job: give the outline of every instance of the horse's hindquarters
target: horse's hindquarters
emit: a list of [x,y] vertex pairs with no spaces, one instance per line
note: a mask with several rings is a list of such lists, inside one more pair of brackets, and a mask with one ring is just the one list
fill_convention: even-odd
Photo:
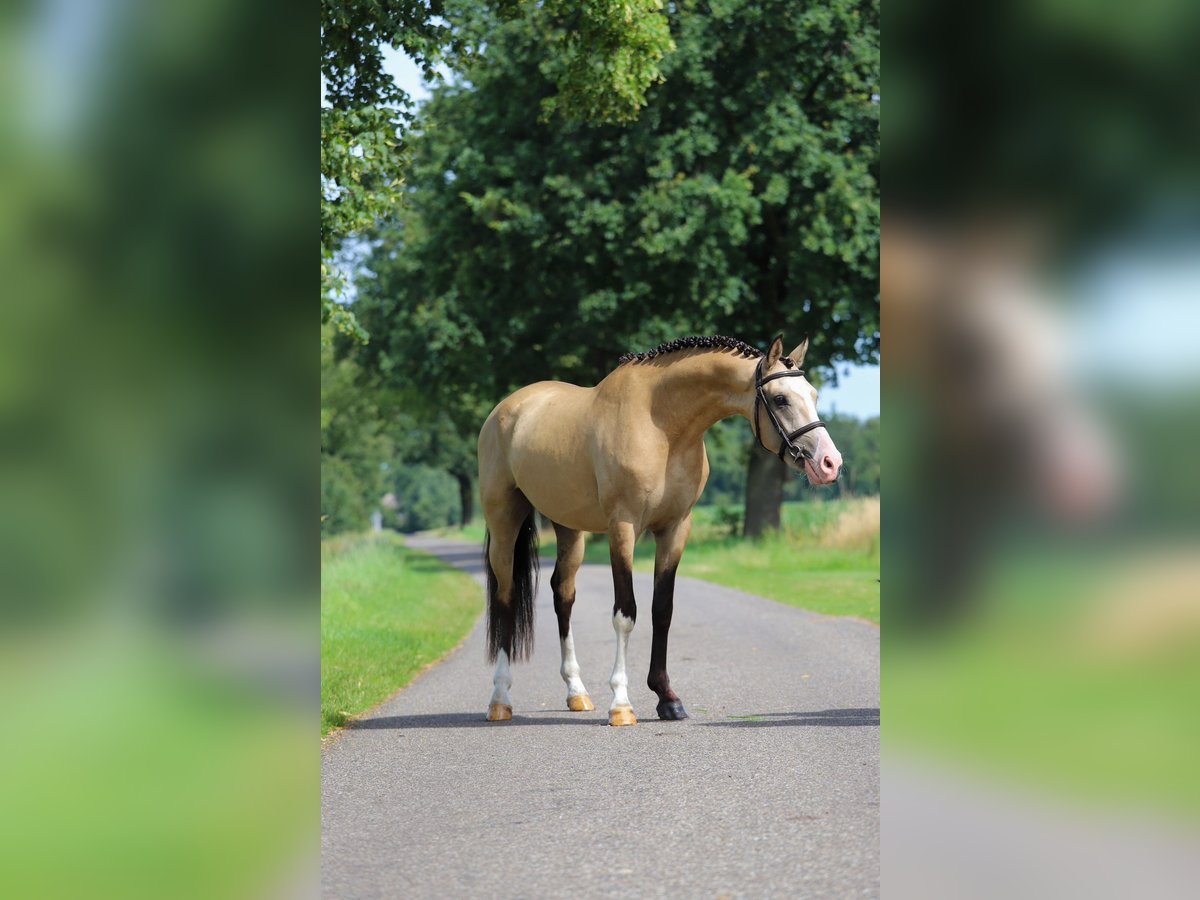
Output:
[[501,421],[501,443],[514,484],[542,514],[557,523],[579,531],[600,532],[607,530],[608,523],[598,495],[595,463],[590,438],[595,426],[594,412],[590,415],[592,390],[556,383],[543,383],[524,389],[513,396],[513,409]]

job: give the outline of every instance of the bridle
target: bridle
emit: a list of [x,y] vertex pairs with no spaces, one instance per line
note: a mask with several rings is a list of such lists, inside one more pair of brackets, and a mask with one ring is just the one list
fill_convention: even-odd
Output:
[[771,421],[781,440],[778,457],[783,462],[785,450],[791,455],[794,461],[798,461],[802,458],[811,461],[811,453],[793,443],[796,438],[817,428],[827,427],[823,421],[815,420],[790,433],[786,431],[780,422],[766,396],[763,387],[766,382],[785,377],[804,377],[804,370],[798,368],[763,377],[763,365],[756,367],[755,403],[753,423],[756,440],[764,450],[768,450],[762,440],[759,425],[759,408],[760,404],[765,408]]

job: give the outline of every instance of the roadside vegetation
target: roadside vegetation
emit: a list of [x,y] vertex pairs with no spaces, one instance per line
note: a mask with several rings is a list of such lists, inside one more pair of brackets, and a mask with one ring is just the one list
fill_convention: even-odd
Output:
[[483,608],[483,594],[478,582],[431,556],[404,547],[400,535],[388,533],[340,536],[322,542],[321,677],[321,722],[323,735],[376,705],[412,680],[423,669],[443,656],[466,636]]
[[[878,623],[880,604],[880,499],[872,497],[784,503],[781,530],[752,541],[738,536],[741,508],[732,506],[698,506],[693,515],[693,529],[679,572],[681,576],[706,580],[821,613],[854,616]],[[635,549],[635,571],[653,572],[654,542],[651,535],[643,535]],[[607,565],[610,557],[605,535],[589,536],[584,562]],[[482,545],[485,524],[478,519],[465,528],[442,531],[445,536]],[[553,559],[556,549],[554,530],[550,527],[541,533],[541,556]],[[552,563],[545,563],[547,577]]]
[[1124,543],[1098,555],[1091,545],[1073,548],[1049,541],[1045,547],[1021,546],[1021,553],[997,559],[969,616],[937,633],[890,637],[881,675],[888,697],[888,746],[912,756],[971,767],[973,771],[1037,787],[1084,802],[1144,813],[1154,809],[1190,822],[1200,821],[1200,782],[1194,777],[1196,748],[1200,743],[1200,719],[1193,712],[1200,687],[1200,638],[1194,588],[1198,569],[1193,547],[1147,549]]

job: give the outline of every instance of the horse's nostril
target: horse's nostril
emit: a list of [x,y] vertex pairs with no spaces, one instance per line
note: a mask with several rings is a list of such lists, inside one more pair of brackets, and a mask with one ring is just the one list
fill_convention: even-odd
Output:
[[828,471],[834,471],[835,466],[831,456],[827,455],[823,457],[821,462],[822,468]]

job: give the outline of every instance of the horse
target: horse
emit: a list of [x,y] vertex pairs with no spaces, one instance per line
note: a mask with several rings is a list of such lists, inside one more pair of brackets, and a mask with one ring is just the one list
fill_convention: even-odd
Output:
[[486,525],[484,551],[487,580],[487,653],[495,668],[487,721],[511,720],[511,664],[531,655],[533,643],[533,609],[538,565],[536,511],[552,522],[557,538],[557,558],[551,581],[569,711],[594,710],[576,659],[571,629],[576,574],[584,555],[585,533],[608,533],[614,589],[613,626],[617,639],[608,724],[621,727],[638,722],[628,696],[625,653],[638,614],[631,575],[636,537],[649,530],[656,542],[652,608],[652,648],[647,686],[658,695],[658,718],[671,721],[689,717],[667,674],[667,640],[672,617],[675,576],[690,532],[692,511],[710,474],[703,436],[715,422],[737,414],[749,419],[757,443],[817,485],[836,481],[843,461],[816,409],[817,393],[800,368],[809,345],[807,338],[786,357],[781,334],[765,354],[742,341],[719,335],[678,339],[643,353],[626,354],[600,383],[590,388],[550,380],[525,386],[501,401],[486,418],[478,438],[479,489]]

